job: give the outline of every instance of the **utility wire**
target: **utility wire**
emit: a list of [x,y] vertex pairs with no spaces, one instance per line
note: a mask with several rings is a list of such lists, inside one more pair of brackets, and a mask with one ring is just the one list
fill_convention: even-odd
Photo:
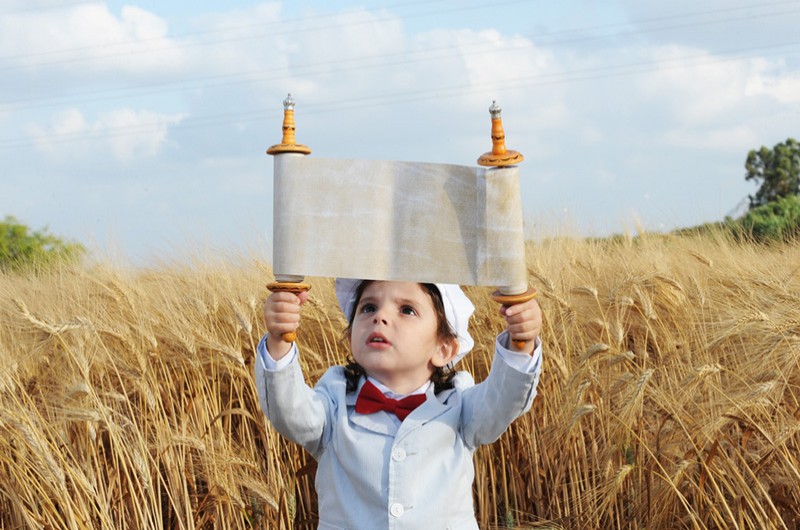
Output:
[[[660,69],[670,69],[718,64],[755,55],[764,56],[779,53],[800,53],[800,45],[795,42],[787,44],[742,48],[716,53],[730,57],[710,57],[706,54],[696,54],[653,61],[643,61],[578,70],[562,74],[534,75],[465,86],[460,84],[409,91],[386,95],[367,95],[303,106],[303,113],[309,115],[354,109],[379,107],[418,101],[432,100],[490,90],[500,93],[513,90],[641,74]],[[176,125],[160,124],[156,126],[149,124],[108,128],[100,131],[47,135],[32,138],[0,140],[0,149],[10,149],[31,145],[42,141],[50,144],[125,136],[159,131],[166,127],[179,130],[269,119],[278,119],[282,113],[273,109],[256,109],[240,112],[190,118]],[[796,47],[788,50],[782,48],[788,45]]]
[[[332,15],[328,12],[280,21],[273,21],[231,26],[220,28],[187,32],[139,40],[138,43],[159,42],[167,38],[178,39],[220,33],[237,33],[247,29],[277,26],[283,26],[288,24],[299,23],[322,19],[329,19]],[[80,51],[94,50],[100,48],[105,49],[109,46],[120,46],[127,45],[131,43],[107,42],[107,43],[39,52],[29,54],[0,57],[0,61],[9,60],[18,60],[56,54],[62,54]],[[385,6],[380,10],[388,10],[402,8],[417,5],[428,5],[448,0],[416,0],[418,1],[407,2]],[[366,12],[372,12],[376,10],[362,10],[353,9],[346,11],[340,11],[336,14],[342,14]],[[67,6],[95,3],[87,0],[63,5]],[[43,7],[19,11],[23,12],[33,10],[44,10],[49,8]],[[12,10],[12,14],[18,12]]]
[[[239,35],[205,41],[196,41],[145,49],[133,50],[129,49],[132,45],[139,46],[144,43],[151,42],[160,42],[171,37],[165,36],[160,38],[143,40],[134,42],[112,43],[104,45],[85,47],[80,50],[105,50],[111,47],[124,47],[128,49],[116,52],[87,56],[0,67],[0,72],[57,64],[61,65],[66,64],[141,54],[163,53],[167,51],[235,42],[302,33],[315,32],[357,26],[369,25],[398,18],[397,14],[368,20],[350,21],[346,24],[331,24],[316,26],[296,28],[288,27],[293,25],[295,21],[275,22],[282,29],[251,35]],[[489,4],[484,4],[417,13],[403,16],[405,20],[413,18],[444,15],[471,10],[499,7],[523,3],[528,3],[533,0],[507,0],[500,2],[495,1]],[[15,56],[0,57],[0,62],[16,60]],[[49,54],[62,52],[43,52]]]
[[13,15],[32,12],[51,11],[58,10],[79,5],[88,4],[96,4],[97,0],[94,1],[90,0],[77,0],[79,1],[66,2],[59,4],[46,6],[30,7],[25,8],[0,11],[0,15]]
[[[541,37],[570,33],[622,28],[634,24],[648,24],[665,21],[751,9],[756,8],[762,11],[768,7],[784,5],[797,5],[797,0],[783,0],[777,1],[700,11],[675,15],[670,15],[622,23],[614,23],[598,26],[562,30],[542,35]],[[238,33],[247,29],[278,26],[282,28],[291,25],[320,19],[327,20],[332,16],[328,13],[324,13],[280,21],[272,21],[190,32],[153,38],[138,40],[138,44],[153,42],[160,42],[167,38],[175,39],[219,33]],[[0,57],[0,61],[13,61],[55,54],[64,54],[80,51],[87,51],[117,46],[130,46],[131,42],[108,42],[108,43],[28,54]],[[528,3],[532,0],[513,0],[508,2],[479,4],[440,11],[419,13],[411,15],[405,15],[404,18],[418,17],[433,14],[446,14],[454,12],[478,9],[486,7],[494,9],[505,4]],[[379,10],[384,11],[418,5],[426,5],[447,0],[421,0],[384,6]],[[308,31],[343,28],[343,23],[309,28]],[[344,13],[371,13],[378,10],[352,10]],[[273,31],[265,35],[243,38],[255,38],[287,33],[286,31],[278,33]],[[85,0],[62,5],[67,6],[93,3]],[[226,39],[205,41],[209,44],[230,41]],[[30,10],[49,9],[43,7]],[[148,50],[138,53],[148,53]]]
[[[133,92],[140,96],[174,91],[187,88],[194,84],[201,83],[197,88],[203,88],[265,82],[300,75],[321,75],[313,70],[321,67],[328,73],[332,65],[352,65],[333,72],[335,74],[345,71],[355,71],[408,64],[412,64],[453,57],[502,52],[521,48],[517,45],[470,53],[464,50],[476,46],[485,47],[485,41],[462,45],[450,45],[420,50],[363,56],[319,63],[308,63],[292,67],[291,74],[276,74],[285,71],[285,66],[254,72],[215,75],[191,79],[152,83],[134,88],[113,88],[79,92],[70,96],[39,97],[27,98],[4,102],[3,107],[7,110],[17,110],[25,108],[39,108],[91,101],[118,99],[129,97],[126,93]],[[560,39],[551,39],[547,44],[551,46],[608,38],[604,35],[590,34]],[[649,33],[700,26],[709,26],[707,21],[660,27],[645,31],[638,31],[631,34]],[[780,16],[800,12],[800,9],[743,17],[747,19]],[[623,27],[627,24],[613,24],[584,29],[579,31],[591,33],[598,28]],[[712,23],[719,23],[742,20],[742,17],[713,20]],[[682,14],[650,20],[660,20],[686,18]],[[434,52],[449,51],[453,53],[433,56]],[[714,10],[713,13],[730,11],[734,8]],[[360,64],[368,61],[381,61],[376,64]],[[535,36],[527,36],[528,39],[535,40]],[[155,90],[143,90],[151,86]],[[700,14],[707,14],[713,12],[707,11]],[[552,35],[567,33],[563,31]]]
[[[166,36],[139,40],[135,42],[118,42],[31,54],[0,57],[0,64],[49,55],[62,55],[80,51],[107,50],[115,48],[126,48],[116,52],[30,63],[0,66],[0,72],[56,64],[63,64],[142,54],[162,53],[171,50],[249,40],[255,40],[263,38],[310,32],[339,29],[356,25],[367,25],[395,19],[395,15],[360,21],[352,21],[345,24],[328,24],[317,26],[294,28],[298,23],[319,19],[329,19],[331,15],[314,15],[306,17],[266,23],[267,27],[274,26],[279,29],[253,35],[243,34],[217,39],[179,43],[154,48],[131,50],[131,46],[140,46],[166,40],[220,32],[235,34],[252,27],[263,27],[265,23],[186,33],[176,36]],[[626,23],[616,23],[593,27],[562,30],[552,33],[530,36],[535,39],[544,39],[563,34],[591,31],[619,29],[636,24],[649,24],[672,20],[739,11],[758,8],[760,14],[722,20],[722,22],[782,15],[797,12],[797,9],[773,14],[762,14],[765,7],[791,4],[797,6],[797,0],[784,0],[774,2],[693,12],[686,14],[659,17]],[[507,1],[471,5],[404,15],[404,19],[451,14],[459,12],[489,8],[494,9],[504,6],[530,2],[533,0],[505,0]],[[658,28],[650,31],[661,31],[694,25],[707,24],[707,22],[700,22],[685,26],[681,25]],[[396,4],[395,7],[422,4],[427,5],[432,2],[413,2],[405,4]],[[581,40],[595,38],[583,36],[576,40]],[[365,10],[356,13],[372,13],[375,11]],[[641,31],[635,33],[647,33]]]

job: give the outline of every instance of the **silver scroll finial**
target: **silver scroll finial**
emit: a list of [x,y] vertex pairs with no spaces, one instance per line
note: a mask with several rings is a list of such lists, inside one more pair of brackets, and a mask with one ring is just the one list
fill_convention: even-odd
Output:
[[291,93],[288,93],[288,94],[284,101],[283,100],[283,105],[285,110],[293,110],[295,105],[295,101],[292,97]]
[[499,119],[502,111],[501,107],[497,104],[495,100],[493,100],[492,104],[489,109],[490,113],[492,119]]

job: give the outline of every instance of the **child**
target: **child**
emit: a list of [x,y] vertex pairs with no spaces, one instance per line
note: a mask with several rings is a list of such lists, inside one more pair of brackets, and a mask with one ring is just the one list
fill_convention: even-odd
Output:
[[[316,481],[321,529],[379,529],[383,528],[436,529],[478,529],[472,499],[473,453],[479,445],[494,442],[514,419],[531,408],[541,370],[541,312],[535,300],[500,309],[508,328],[495,340],[496,355],[488,378],[477,386],[468,372],[452,370],[452,366],[474,346],[466,327],[475,307],[456,285],[337,279],[336,295],[349,324],[345,332],[353,356],[350,365],[329,368],[312,390],[305,382],[299,365],[297,344],[283,342],[281,334],[297,329],[301,307],[309,294],[273,293],[265,302],[264,315],[268,333],[259,343],[256,367],[256,383],[262,408],[275,429],[310,452],[318,462]],[[523,351],[514,351],[509,337],[526,342]]]

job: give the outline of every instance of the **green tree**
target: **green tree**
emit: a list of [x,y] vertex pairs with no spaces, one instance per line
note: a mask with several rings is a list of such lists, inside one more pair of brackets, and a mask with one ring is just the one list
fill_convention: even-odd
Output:
[[800,142],[790,137],[785,142],[779,143],[771,149],[763,146],[758,150],[750,150],[745,163],[746,173],[745,179],[753,181],[761,186],[754,196],[750,194],[750,210],[791,195],[800,195]]
[[32,231],[12,216],[7,216],[0,224],[0,271],[18,271],[27,270],[38,267],[45,267],[55,263],[76,261],[87,251],[81,244],[64,240],[49,233],[46,228],[40,231]]

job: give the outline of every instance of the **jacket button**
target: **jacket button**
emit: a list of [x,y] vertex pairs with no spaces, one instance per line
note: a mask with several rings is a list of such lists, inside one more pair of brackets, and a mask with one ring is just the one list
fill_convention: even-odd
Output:
[[395,517],[400,517],[404,514],[404,509],[402,505],[398,503],[395,503],[391,505],[390,510],[391,515]]
[[397,462],[399,462],[403,461],[406,457],[406,453],[404,449],[400,448],[397,448],[392,451],[392,459]]

